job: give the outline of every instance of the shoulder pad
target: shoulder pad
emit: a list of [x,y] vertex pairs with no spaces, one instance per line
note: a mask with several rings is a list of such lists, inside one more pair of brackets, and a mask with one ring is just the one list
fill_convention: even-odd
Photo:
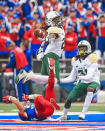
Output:
[[91,64],[96,63],[98,61],[98,57],[97,54],[93,53],[89,55],[89,57]]
[[55,33],[59,34],[60,33],[60,29],[57,27],[49,27],[48,31],[49,35],[51,33]]
[[71,64],[73,67],[73,65],[75,61],[75,57],[74,56],[71,60]]

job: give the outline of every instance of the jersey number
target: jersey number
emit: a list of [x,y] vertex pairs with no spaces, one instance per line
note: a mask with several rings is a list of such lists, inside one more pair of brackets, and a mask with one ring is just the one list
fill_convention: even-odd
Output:
[[86,75],[87,73],[87,69],[79,69],[78,71],[78,75],[81,76],[82,75]]

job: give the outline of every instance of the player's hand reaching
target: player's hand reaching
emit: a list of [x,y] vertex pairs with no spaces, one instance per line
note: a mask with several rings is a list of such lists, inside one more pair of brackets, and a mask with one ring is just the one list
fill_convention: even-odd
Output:
[[22,99],[26,101],[26,103],[27,103],[29,99],[29,95],[27,95],[23,94]]
[[40,47],[36,54],[37,58],[37,60],[41,60],[44,56],[43,49],[44,48]]
[[37,55],[43,52],[43,48],[41,47],[40,47],[37,52]]
[[3,98],[4,99],[2,100],[7,102],[7,105],[10,101],[11,96],[4,96]]

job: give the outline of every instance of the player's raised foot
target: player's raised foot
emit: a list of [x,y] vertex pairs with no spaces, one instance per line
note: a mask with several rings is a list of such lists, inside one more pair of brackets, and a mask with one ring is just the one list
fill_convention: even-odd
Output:
[[30,70],[23,79],[22,82],[23,84],[29,80],[30,80],[33,74],[32,70]]
[[60,107],[52,97],[50,100],[50,102],[56,110],[60,110]]
[[84,113],[80,113],[80,115],[78,117],[79,119],[84,120],[85,118],[85,114]]
[[22,69],[22,71],[21,69],[18,75],[17,75],[15,79],[15,83],[18,84],[20,80],[24,78],[27,74],[27,72],[26,71]]
[[53,58],[49,58],[49,68],[51,69],[55,68],[54,67],[55,60]]

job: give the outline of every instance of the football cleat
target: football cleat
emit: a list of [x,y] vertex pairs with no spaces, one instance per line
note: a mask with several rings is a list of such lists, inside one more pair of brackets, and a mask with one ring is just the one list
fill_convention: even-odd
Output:
[[18,84],[20,80],[24,78],[27,74],[27,72],[26,71],[22,69],[22,71],[21,69],[18,75],[17,75],[15,79],[15,83]]
[[85,119],[85,115],[86,114],[82,113],[78,116],[79,119],[84,120]]
[[32,75],[33,75],[33,71],[32,73],[31,69],[23,79],[22,82],[23,84],[29,80],[30,80]]

